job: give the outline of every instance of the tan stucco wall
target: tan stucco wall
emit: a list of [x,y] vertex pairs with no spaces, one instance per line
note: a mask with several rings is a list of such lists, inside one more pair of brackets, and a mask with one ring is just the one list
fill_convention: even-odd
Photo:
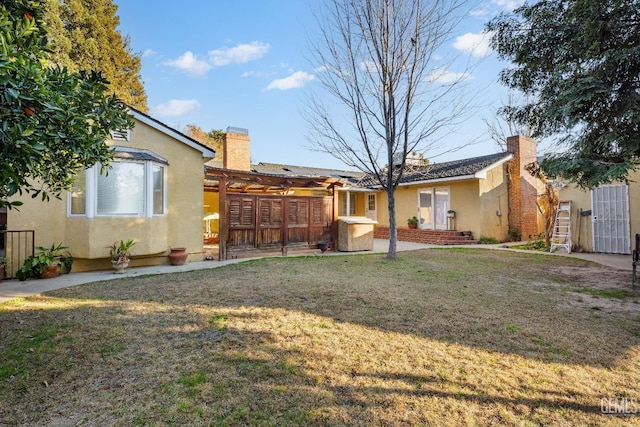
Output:
[[486,179],[478,180],[480,201],[480,210],[479,214],[481,235],[473,234],[475,238],[486,237],[492,237],[500,241],[505,241],[508,237],[509,228],[508,219],[508,183],[504,165],[500,165],[487,172]]
[[589,190],[582,190],[573,184],[565,187],[559,190],[559,200],[571,200],[571,206],[572,244],[578,245],[578,237],[580,241],[579,245],[586,251],[593,251],[592,227],[591,216],[586,216],[582,217],[578,216],[581,208],[584,212],[591,209],[591,195]]
[[203,192],[203,162],[202,153],[143,123],[136,122],[136,126],[131,132],[131,141],[116,141],[107,143],[149,150],[169,161],[166,170],[166,211],[164,216],[148,218],[142,217],[89,218],[67,216],[67,194],[63,193],[62,200],[53,200],[48,203],[28,197],[20,198],[24,203],[19,212],[13,211],[8,214],[8,226],[9,230],[34,229],[36,245],[49,246],[53,243],[64,243],[75,258],[74,271],[92,269],[109,268],[107,246],[115,241],[133,239],[137,242],[132,249],[132,266],[149,264],[168,263],[169,247],[186,247],[190,255],[188,260],[201,260],[203,252],[202,236]]

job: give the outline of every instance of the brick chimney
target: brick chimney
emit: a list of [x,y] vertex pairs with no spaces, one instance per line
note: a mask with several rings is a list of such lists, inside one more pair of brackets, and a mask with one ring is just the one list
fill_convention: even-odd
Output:
[[536,142],[528,137],[519,135],[507,137],[507,150],[515,155],[509,165],[509,211],[508,218],[510,231],[519,230],[523,239],[527,239],[531,236],[539,235],[538,220],[538,209],[536,204],[538,191],[538,180],[526,170],[525,166],[536,161]]
[[251,171],[250,158],[250,139],[247,129],[232,127],[228,127],[225,136],[223,144],[223,168],[228,169],[246,171]]

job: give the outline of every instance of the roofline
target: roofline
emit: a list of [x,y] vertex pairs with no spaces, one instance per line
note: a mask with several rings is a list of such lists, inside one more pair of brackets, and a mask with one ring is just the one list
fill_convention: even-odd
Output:
[[502,164],[507,161],[511,160],[514,156],[514,154],[510,152],[506,152],[508,153],[508,155],[497,161],[487,166],[474,174],[479,178],[482,179],[486,179],[487,173],[489,170],[494,168]]
[[326,171],[331,172],[343,172],[351,174],[363,174],[363,172],[356,170],[339,169],[333,168],[318,167],[310,166],[297,165],[287,164],[274,163],[270,162],[259,162],[251,165],[252,166],[268,165],[281,166],[279,167],[304,168]]
[[[416,185],[425,184],[431,184],[447,182],[480,179],[474,174],[471,175],[457,176],[453,177],[439,178],[427,180],[413,181],[411,182],[401,183],[398,185],[399,187]],[[378,185],[370,188],[382,189],[382,186]]]
[[194,139],[174,129],[154,118],[130,106],[129,109],[135,119],[161,132],[166,134],[190,147],[195,149],[201,152],[204,158],[209,158],[211,159],[215,158],[215,151]]
[[347,187],[341,187],[337,190],[344,192],[344,191],[353,192],[374,192],[373,187],[361,187],[349,186]]
[[[510,160],[514,157],[513,153],[507,153],[507,155],[477,172],[473,174],[464,175],[449,177],[424,180],[401,183],[397,186],[410,186],[414,185],[438,183],[469,180],[480,179],[486,179],[488,171]],[[382,189],[381,185],[370,186],[369,188]]]

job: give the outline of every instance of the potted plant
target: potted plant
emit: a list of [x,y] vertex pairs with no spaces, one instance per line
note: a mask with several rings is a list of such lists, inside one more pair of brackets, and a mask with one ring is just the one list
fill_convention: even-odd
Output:
[[331,246],[332,236],[331,227],[330,229],[330,224],[327,223],[325,229],[319,239],[317,246],[317,248],[321,250],[322,253],[326,252]]
[[125,272],[128,265],[130,261],[130,249],[136,243],[131,239],[126,242],[122,240],[118,243],[117,241],[110,245],[106,247],[110,249],[111,264],[115,271],[114,273],[121,274]]
[[16,277],[20,280],[25,280],[30,277],[49,278],[57,277],[60,273],[62,268],[66,268],[67,272],[70,271],[73,259],[70,253],[66,251],[67,247],[61,244],[57,245],[53,244],[50,248],[39,246],[36,247],[37,251],[34,255],[26,258],[21,268],[16,273]]
[[325,252],[328,250],[329,244],[328,242],[324,241],[320,241],[317,246],[318,246],[318,250],[319,248],[323,254]]
[[6,265],[8,261],[6,257],[0,257],[0,281],[2,281],[4,279],[5,275],[5,265]]
[[185,247],[170,247],[170,253],[168,256],[171,265],[175,265],[176,266],[185,264],[188,257],[187,251]]
[[418,219],[415,215],[407,220],[408,226],[411,229],[416,229],[418,224]]
[[447,213],[447,217],[452,218],[456,217],[455,216],[455,211],[453,210],[448,210]]

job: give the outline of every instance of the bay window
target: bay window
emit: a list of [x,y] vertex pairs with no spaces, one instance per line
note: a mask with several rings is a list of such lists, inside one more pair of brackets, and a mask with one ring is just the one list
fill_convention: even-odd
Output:
[[111,162],[111,167],[106,175],[100,173],[101,165],[96,165],[79,173],[70,191],[68,211],[70,216],[95,217],[115,217],[122,216],[147,217],[165,215],[165,183],[166,165],[149,160],[140,160],[132,161],[116,160]]

